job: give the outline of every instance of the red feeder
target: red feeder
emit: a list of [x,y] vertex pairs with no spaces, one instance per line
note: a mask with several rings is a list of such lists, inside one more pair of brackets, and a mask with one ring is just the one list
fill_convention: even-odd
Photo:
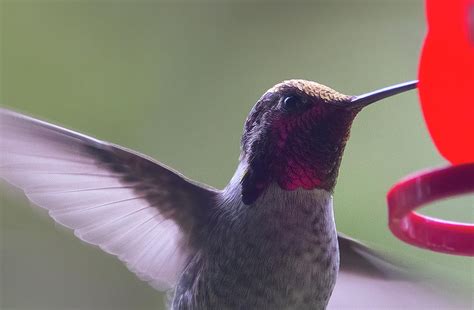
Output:
[[474,256],[474,225],[470,224],[458,223],[436,219],[419,214],[413,211],[430,202],[448,197],[474,192],[474,163],[468,163],[434,170],[417,174],[396,184],[389,192],[387,196],[389,213],[389,226],[392,232],[400,239],[413,245],[435,251],[461,255]]
[[474,162],[474,0],[441,1],[435,0],[427,0],[426,5],[428,24],[428,33],[423,48],[419,70],[419,95],[425,120],[433,140],[439,151],[443,156],[454,164]]
[[428,172],[421,172],[396,184],[389,192],[387,196],[389,212],[389,228],[398,238],[415,246],[452,254],[474,256],[474,225],[444,221],[417,214],[414,210],[430,202],[452,196],[474,192],[474,0],[439,1],[427,0],[426,7],[429,31],[424,44],[420,62],[418,90],[424,116],[431,136],[440,153],[455,166],[432,170]]

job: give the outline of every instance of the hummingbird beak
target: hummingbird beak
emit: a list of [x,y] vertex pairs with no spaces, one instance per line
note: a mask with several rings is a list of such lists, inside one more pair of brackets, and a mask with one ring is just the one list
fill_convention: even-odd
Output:
[[347,104],[344,106],[350,109],[362,108],[373,103],[388,97],[407,91],[413,89],[417,87],[418,81],[414,79],[414,81],[405,82],[384,88],[368,93],[357,96],[353,96],[350,100],[349,104]]

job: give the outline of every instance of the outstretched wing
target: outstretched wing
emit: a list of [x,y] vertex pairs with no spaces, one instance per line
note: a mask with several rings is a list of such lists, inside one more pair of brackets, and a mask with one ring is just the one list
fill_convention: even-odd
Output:
[[328,309],[465,309],[469,308],[469,300],[457,300],[440,290],[441,284],[437,288],[424,282],[409,268],[399,266],[389,261],[379,254],[360,243],[339,233],[338,237],[340,250],[340,269],[336,285],[329,303]]
[[0,177],[23,190],[33,203],[48,210],[51,217],[59,223],[74,230],[75,235],[86,242],[96,245],[108,253],[115,255],[142,279],[148,281],[154,287],[161,290],[168,289],[174,284],[193,250],[207,218],[216,190],[198,185],[176,172],[149,158],[116,145],[105,142],[4,109],[0,109]]

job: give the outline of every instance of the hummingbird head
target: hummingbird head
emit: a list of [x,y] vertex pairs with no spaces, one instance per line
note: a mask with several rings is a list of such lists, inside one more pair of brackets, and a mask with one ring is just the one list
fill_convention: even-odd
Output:
[[300,188],[308,190],[318,188],[332,192],[335,186],[342,155],[349,135],[352,122],[357,114],[364,106],[381,99],[416,87],[416,82],[404,83],[360,96],[350,96],[342,94],[326,86],[311,81],[299,80],[289,80],[278,84],[267,91],[257,102],[251,111],[245,123],[241,144],[241,161],[246,163],[244,172],[241,179],[242,199],[245,204],[252,204],[272,182],[276,182],[281,189],[290,191]]

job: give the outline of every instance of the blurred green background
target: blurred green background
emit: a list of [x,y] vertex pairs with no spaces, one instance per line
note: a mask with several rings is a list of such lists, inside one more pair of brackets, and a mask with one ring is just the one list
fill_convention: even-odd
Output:
[[[237,163],[240,137],[246,115],[257,99],[275,83],[288,78],[303,78],[317,81],[349,94],[357,94],[416,78],[418,57],[425,32],[423,1],[384,1],[258,2],[224,1],[220,2],[64,1],[2,1],[1,9],[1,104],[69,128],[146,153],[179,170],[191,178],[222,188],[232,175]],[[115,258],[77,240],[36,209],[31,208],[19,191],[3,186],[1,190],[1,258],[0,308],[8,309],[162,309],[166,298],[141,282]],[[385,194],[392,184],[405,175],[419,169],[447,164],[436,152],[425,128],[415,91],[386,100],[363,111],[355,122],[342,166],[335,198],[335,211],[339,230],[387,252],[428,267],[436,281],[453,280],[454,288],[472,292],[474,280],[472,259],[427,252],[407,245],[393,237],[387,228]],[[473,221],[474,198],[470,196],[444,202],[423,212],[449,219]]]

